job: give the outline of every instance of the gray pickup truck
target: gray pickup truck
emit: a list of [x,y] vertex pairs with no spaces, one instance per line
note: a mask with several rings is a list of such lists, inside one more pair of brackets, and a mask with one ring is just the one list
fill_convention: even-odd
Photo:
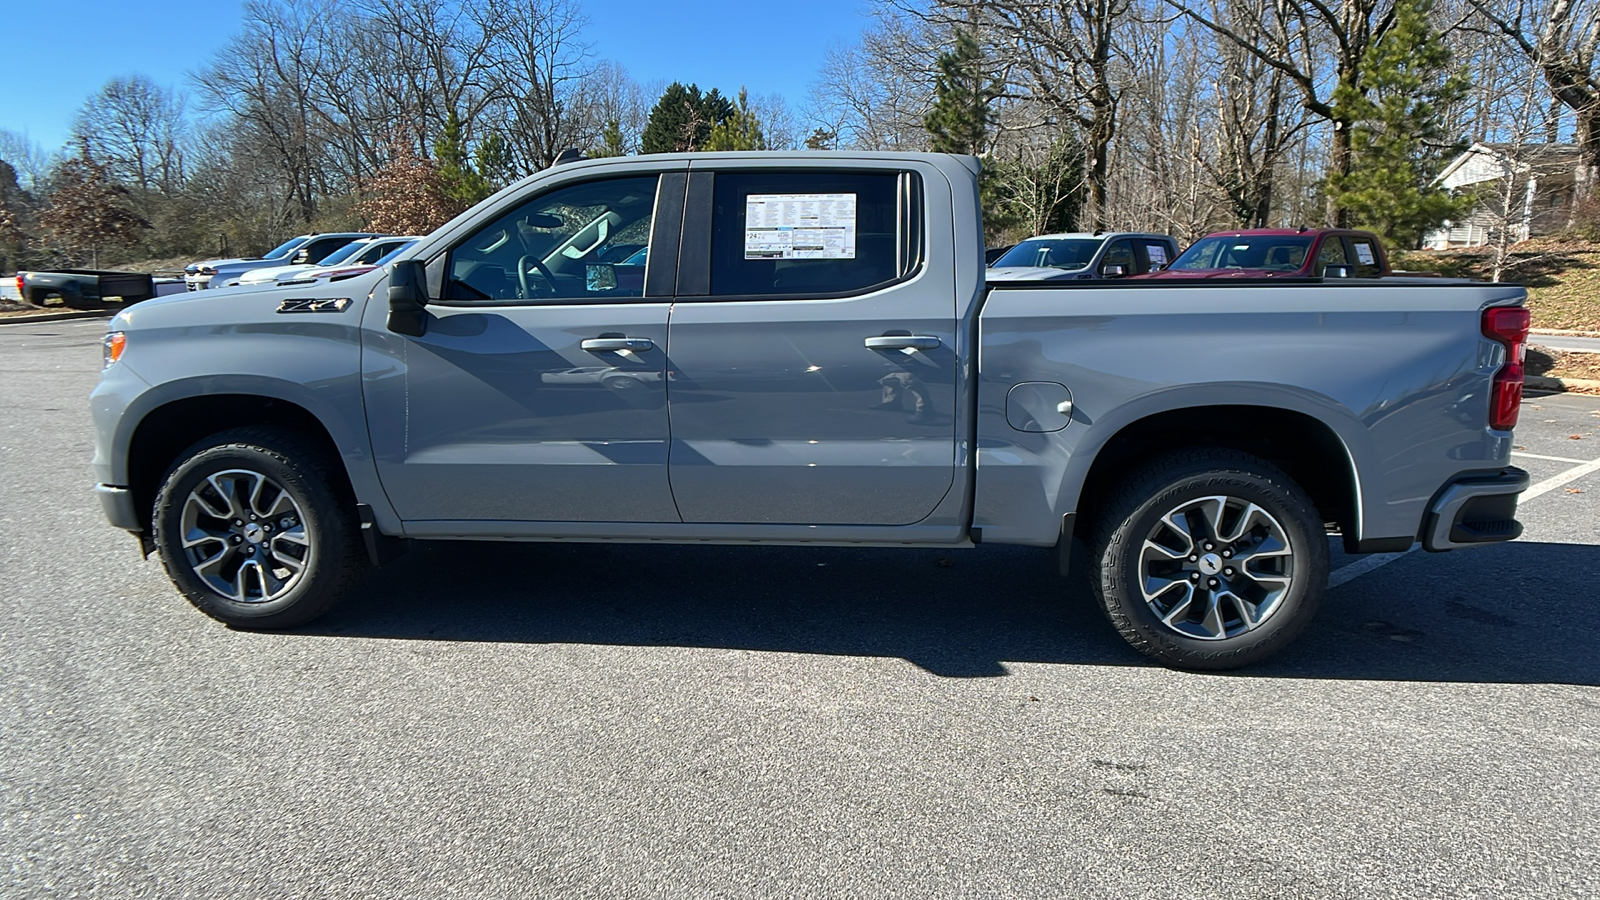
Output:
[[1051,548],[1089,578],[1112,624],[1138,650],[1177,668],[1225,669],[1261,660],[1287,644],[1310,620],[1327,585],[1330,531],[1351,551],[1445,550],[1517,537],[1516,502],[1528,476],[1509,466],[1528,320],[1519,286],[1405,280],[985,283],[976,159],[938,154],[807,153],[663,155],[564,163],[495,195],[379,270],[302,290],[238,291],[226,305],[189,294],[142,303],[111,320],[102,378],[92,395],[99,497],[112,524],[135,533],[193,605],[231,626],[278,629],[309,621],[335,604],[369,563],[381,563],[411,539],[805,544],[952,548],[1005,543]]

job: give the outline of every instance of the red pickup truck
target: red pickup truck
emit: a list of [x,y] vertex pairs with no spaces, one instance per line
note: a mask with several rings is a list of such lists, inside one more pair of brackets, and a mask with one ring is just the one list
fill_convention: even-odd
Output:
[[1391,271],[1380,240],[1370,232],[1341,229],[1256,229],[1215,233],[1199,239],[1163,270],[1133,277],[1142,278],[1306,277],[1345,277],[1368,278],[1387,276]]

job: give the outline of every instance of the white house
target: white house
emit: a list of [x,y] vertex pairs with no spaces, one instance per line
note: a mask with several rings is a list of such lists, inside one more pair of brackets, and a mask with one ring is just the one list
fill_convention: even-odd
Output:
[[1575,196],[1575,171],[1578,161],[1578,146],[1571,144],[1522,144],[1478,142],[1454,159],[1434,181],[1456,193],[1471,191],[1481,197],[1478,204],[1466,219],[1445,222],[1443,227],[1424,236],[1424,246],[1431,249],[1480,246],[1494,242],[1504,228],[1513,242],[1557,231],[1569,225]]

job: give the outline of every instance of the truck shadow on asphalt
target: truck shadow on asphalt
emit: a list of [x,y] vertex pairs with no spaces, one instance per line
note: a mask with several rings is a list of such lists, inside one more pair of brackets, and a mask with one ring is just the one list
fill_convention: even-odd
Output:
[[[1007,676],[1006,662],[1150,667],[1112,631],[1079,577],[1065,583],[1055,574],[1053,553],[1032,548],[990,547],[964,551],[825,548],[419,542],[406,557],[372,573],[344,606],[300,633],[334,636],[446,641],[589,644],[684,647],[903,658],[938,676],[962,678]],[[1553,683],[1600,686],[1600,624],[1592,575],[1600,570],[1600,546],[1522,542],[1442,555],[1416,553],[1331,591],[1307,633],[1275,659],[1240,676],[1490,683]]]

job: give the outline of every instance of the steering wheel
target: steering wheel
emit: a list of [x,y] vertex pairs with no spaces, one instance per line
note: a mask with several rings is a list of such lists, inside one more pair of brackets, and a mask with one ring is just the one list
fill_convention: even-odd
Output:
[[557,290],[554,274],[536,255],[528,254],[519,258],[517,265],[518,279],[523,299],[532,296],[529,289],[527,278],[530,264],[547,283],[551,294],[555,294]]

